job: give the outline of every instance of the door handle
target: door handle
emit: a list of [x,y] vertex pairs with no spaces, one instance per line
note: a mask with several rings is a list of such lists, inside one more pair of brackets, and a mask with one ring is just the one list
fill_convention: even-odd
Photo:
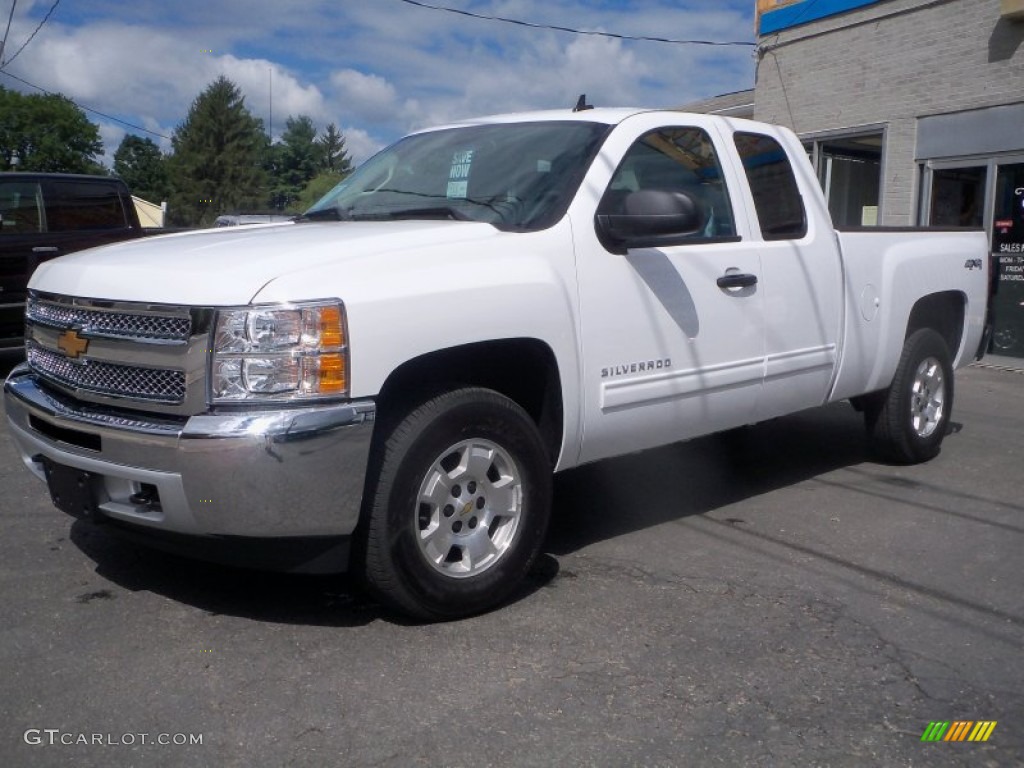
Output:
[[729,273],[717,278],[717,285],[721,288],[730,289],[750,287],[757,284],[758,280],[757,276],[749,273],[740,273]]
[[54,246],[37,246],[32,248],[32,253],[54,253],[59,252],[59,248]]

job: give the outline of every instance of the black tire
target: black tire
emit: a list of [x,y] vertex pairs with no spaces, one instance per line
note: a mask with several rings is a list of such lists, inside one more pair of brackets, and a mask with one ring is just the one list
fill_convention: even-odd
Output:
[[377,480],[366,511],[365,574],[369,588],[385,603],[414,618],[426,620],[451,619],[483,612],[503,602],[522,582],[538,554],[546,532],[551,506],[551,467],[534,421],[516,403],[492,390],[473,388],[444,393],[411,410],[389,435],[377,468]]
[[919,329],[906,339],[893,381],[888,389],[866,400],[865,418],[872,449],[881,457],[892,462],[906,464],[920,463],[934,458],[940,451],[942,442],[948,430],[953,403],[954,379],[949,350],[942,336],[932,329]]

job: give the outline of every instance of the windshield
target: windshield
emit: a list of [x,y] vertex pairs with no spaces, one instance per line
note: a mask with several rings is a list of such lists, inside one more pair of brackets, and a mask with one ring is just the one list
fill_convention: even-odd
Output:
[[434,131],[409,136],[374,156],[314,205],[304,216],[311,218],[336,218],[340,220],[385,220],[407,218],[442,218],[489,223],[502,230],[531,231],[547,228],[561,218],[610,126],[598,123],[562,121],[479,125]]

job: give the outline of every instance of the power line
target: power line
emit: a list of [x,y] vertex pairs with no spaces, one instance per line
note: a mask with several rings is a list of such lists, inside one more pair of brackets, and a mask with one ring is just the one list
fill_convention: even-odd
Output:
[[78,103],[62,94],[55,94],[42,87],[21,78],[6,71],[0,70],[0,75],[6,76],[11,78],[51,96],[55,95],[60,96],[73,104],[77,107],[83,110],[136,130],[170,141],[171,137],[162,134],[145,128],[100,111]]
[[5,62],[0,62],[0,67],[8,65],[18,56],[33,39],[50,17],[59,4],[60,0],[55,0],[55,1],[40,23],[28,38],[9,60]]
[[582,30],[569,27],[536,23],[503,17],[480,14],[464,10],[429,4],[418,0],[398,0],[404,3],[426,9],[456,14],[481,20],[494,21],[535,29],[542,29],[565,32],[574,34],[596,36],[633,41],[712,46],[755,46],[755,42],[734,41],[685,40],[644,36],[637,36],[590,30]]
[[8,20],[3,39],[0,42],[0,66],[2,66],[4,60],[3,58],[3,54],[9,34],[13,18],[17,3],[17,0],[12,0],[11,8]]

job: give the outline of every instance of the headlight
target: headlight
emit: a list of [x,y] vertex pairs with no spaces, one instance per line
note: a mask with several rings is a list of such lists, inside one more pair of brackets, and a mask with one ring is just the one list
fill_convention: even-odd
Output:
[[297,305],[256,307],[218,311],[214,341],[212,372],[212,396],[214,402],[306,400],[311,398],[345,396],[348,392],[348,350],[344,307],[337,302]]

